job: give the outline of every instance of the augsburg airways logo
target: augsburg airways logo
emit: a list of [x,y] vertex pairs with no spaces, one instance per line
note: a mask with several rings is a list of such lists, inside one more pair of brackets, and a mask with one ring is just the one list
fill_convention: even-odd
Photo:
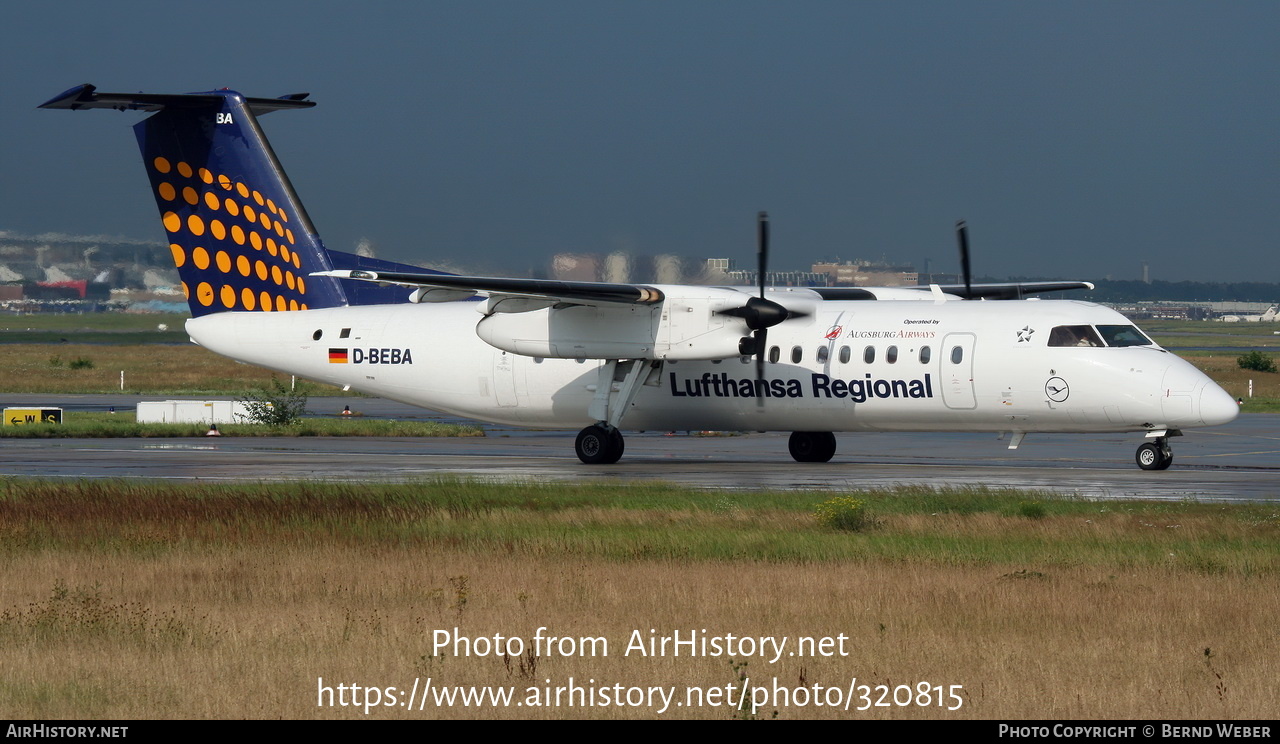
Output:
[[403,349],[395,348],[328,348],[328,359],[330,364],[412,364],[411,351],[407,348]]

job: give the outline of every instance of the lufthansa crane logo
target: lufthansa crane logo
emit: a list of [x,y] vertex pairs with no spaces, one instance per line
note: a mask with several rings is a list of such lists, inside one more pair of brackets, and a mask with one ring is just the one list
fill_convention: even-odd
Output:
[[1065,401],[1069,396],[1069,387],[1067,383],[1063,378],[1054,376],[1050,378],[1045,385],[1045,391],[1047,396],[1051,401],[1060,403]]

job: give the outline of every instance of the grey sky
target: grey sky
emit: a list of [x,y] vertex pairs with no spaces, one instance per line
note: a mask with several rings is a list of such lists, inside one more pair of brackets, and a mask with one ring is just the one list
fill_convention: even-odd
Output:
[[955,271],[954,221],[969,220],[977,274],[1136,278],[1145,259],[1158,279],[1280,281],[1280,41],[1280,4],[1272,2],[500,2],[264,3],[224,0],[218,3],[23,3],[7,9],[0,55],[5,80],[0,230],[29,234],[49,231],[164,239],[131,133],[138,113],[37,111],[34,106],[77,83],[90,82],[107,91],[185,92],[227,87],[258,97],[309,90],[318,108],[263,116],[263,126],[328,245],[347,251],[366,236],[384,257],[419,263],[447,261],[497,273],[523,271],[560,251],[613,251],[730,257],[753,263],[755,211],[771,212],[777,268],[801,268],[821,256],[885,258]]

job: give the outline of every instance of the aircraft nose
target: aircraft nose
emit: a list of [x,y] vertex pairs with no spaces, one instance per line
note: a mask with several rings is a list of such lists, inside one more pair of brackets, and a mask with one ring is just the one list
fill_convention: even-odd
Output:
[[1218,425],[1225,424],[1233,420],[1238,416],[1240,405],[1224,390],[1215,383],[1210,382],[1202,390],[1199,403],[1200,414],[1203,421],[1206,425]]

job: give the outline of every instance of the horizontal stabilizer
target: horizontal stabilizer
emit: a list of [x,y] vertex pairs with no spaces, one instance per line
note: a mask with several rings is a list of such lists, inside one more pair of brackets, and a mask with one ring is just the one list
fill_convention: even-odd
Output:
[[[184,108],[220,106],[225,96],[214,93],[182,94],[111,93],[99,93],[92,84],[83,84],[70,89],[42,104],[37,108],[78,110],[83,109],[98,109],[131,110],[154,112],[169,108]],[[254,115],[259,115],[281,109],[309,108],[315,106],[315,102],[305,100],[309,94],[297,93],[275,99],[263,98],[244,98],[245,103]]]

